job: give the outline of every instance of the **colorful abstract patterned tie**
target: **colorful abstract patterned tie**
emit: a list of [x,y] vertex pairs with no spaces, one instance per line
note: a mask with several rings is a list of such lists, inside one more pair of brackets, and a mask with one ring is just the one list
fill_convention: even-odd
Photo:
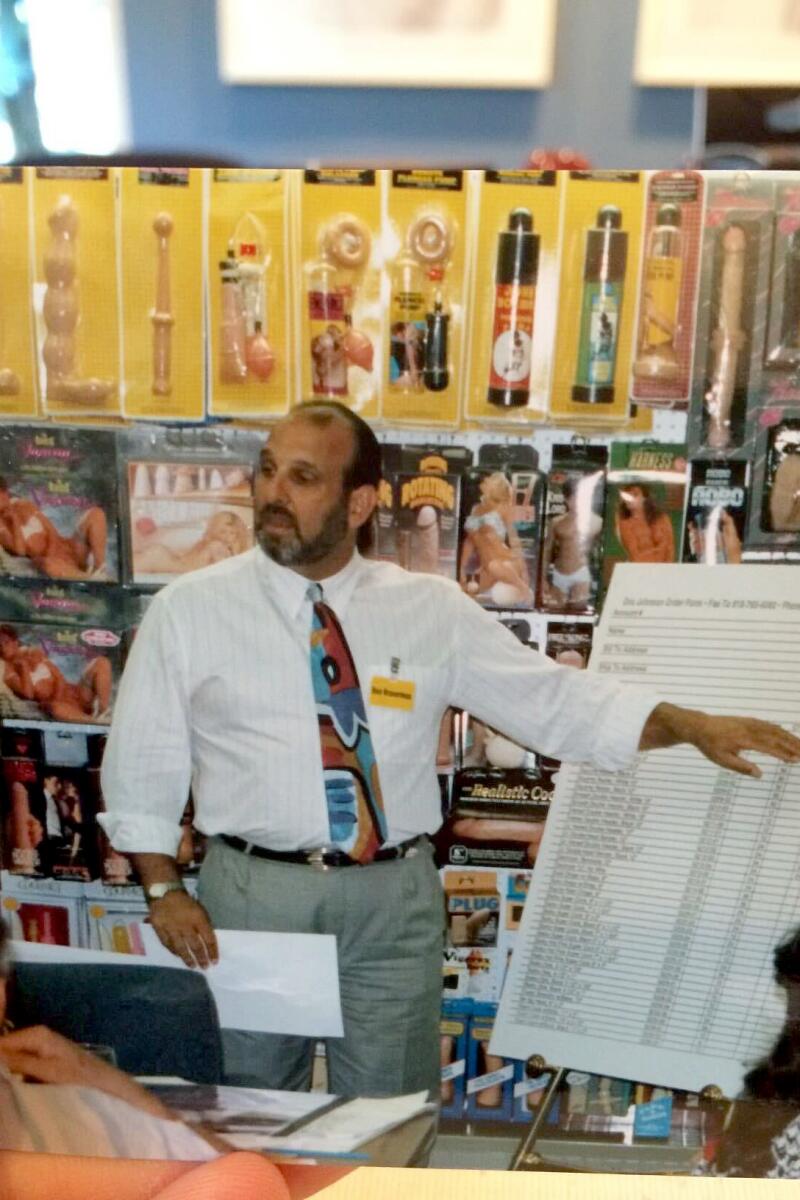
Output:
[[386,822],[377,767],[362,694],[355,665],[344,634],[334,612],[323,602],[321,585],[310,584],[307,594],[313,605],[310,645],[311,671],[320,732],[323,771],[332,843],[361,863],[369,863],[386,837]]

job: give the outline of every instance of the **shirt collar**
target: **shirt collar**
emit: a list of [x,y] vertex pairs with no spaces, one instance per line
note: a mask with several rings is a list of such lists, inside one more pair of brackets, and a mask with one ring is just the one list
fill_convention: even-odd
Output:
[[[288,616],[295,622],[308,602],[307,592],[310,581],[290,568],[280,565],[266,555],[259,547],[254,547],[258,568],[276,599]],[[344,613],[361,575],[365,561],[356,549],[347,564],[336,574],[318,581],[322,586],[325,600],[340,618]]]

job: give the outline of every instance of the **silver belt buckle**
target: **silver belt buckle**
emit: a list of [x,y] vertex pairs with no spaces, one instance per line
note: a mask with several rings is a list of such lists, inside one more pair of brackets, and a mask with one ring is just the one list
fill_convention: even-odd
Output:
[[324,856],[326,852],[326,847],[319,847],[310,852],[308,856],[308,862],[313,868],[324,872],[330,870],[330,865],[324,861]]

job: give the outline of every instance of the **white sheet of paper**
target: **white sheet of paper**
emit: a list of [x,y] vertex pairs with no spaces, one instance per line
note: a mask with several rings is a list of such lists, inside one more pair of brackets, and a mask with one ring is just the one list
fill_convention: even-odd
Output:
[[[293,1034],[314,1037],[343,1037],[336,939],[330,935],[269,933],[217,930],[221,961],[204,972],[216,1003],[221,1027],[251,1031]],[[157,965],[175,969],[190,970],[160,944],[151,926],[142,926],[146,956],[133,955],[14,941],[13,957],[20,961],[34,961],[119,964],[127,966]]]
[[[761,782],[718,768],[689,746],[641,755],[629,770],[615,774],[580,765],[561,769],[490,1048],[491,1053],[522,1058],[539,1053],[555,1065],[693,1090],[715,1083],[730,1097],[739,1092],[745,1071],[772,1046],[784,1022],[784,996],[772,979],[772,953],[800,920],[800,768],[757,756],[764,774]],[[758,716],[796,730],[800,716],[800,599],[784,566],[622,565],[616,567],[595,640],[590,668],[655,691],[669,702],[719,713]]]

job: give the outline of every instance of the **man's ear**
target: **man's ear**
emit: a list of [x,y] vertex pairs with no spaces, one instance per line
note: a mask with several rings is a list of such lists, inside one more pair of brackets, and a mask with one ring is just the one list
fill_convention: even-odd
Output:
[[377,504],[377,490],[373,485],[365,484],[353,490],[350,495],[348,510],[349,525],[351,529],[357,529],[369,520]]
[[0,1026],[1,1028],[5,1016],[7,1000],[7,981],[4,977],[0,977]]

